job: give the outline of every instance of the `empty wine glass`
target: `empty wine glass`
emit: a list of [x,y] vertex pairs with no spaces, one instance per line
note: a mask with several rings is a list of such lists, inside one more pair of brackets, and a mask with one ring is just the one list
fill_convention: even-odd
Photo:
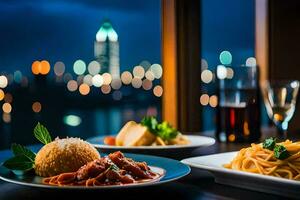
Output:
[[280,137],[286,138],[287,135],[288,123],[294,114],[296,101],[299,88],[299,81],[295,80],[291,80],[287,81],[269,81],[265,82],[262,86],[262,91],[265,105],[269,118],[273,121],[277,128]]

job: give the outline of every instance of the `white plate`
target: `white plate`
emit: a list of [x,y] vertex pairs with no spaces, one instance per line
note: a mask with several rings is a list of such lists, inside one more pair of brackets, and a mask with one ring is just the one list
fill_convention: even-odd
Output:
[[215,177],[215,181],[218,183],[244,188],[257,191],[271,193],[291,197],[299,197],[300,193],[300,181],[290,180],[282,178],[246,172],[228,169],[223,167],[223,165],[228,163],[236,156],[237,152],[227,152],[229,153],[224,153],[188,158],[180,161],[191,166],[197,168],[210,171]]
[[113,151],[120,150],[161,150],[190,148],[196,148],[200,147],[213,145],[215,143],[215,139],[214,139],[210,137],[203,136],[189,135],[185,135],[191,142],[190,144],[186,145],[177,145],[157,146],[133,146],[129,147],[123,146],[113,146],[104,144],[103,141],[105,137],[96,137],[87,139],[87,141],[94,145],[96,148],[100,149],[115,150]]

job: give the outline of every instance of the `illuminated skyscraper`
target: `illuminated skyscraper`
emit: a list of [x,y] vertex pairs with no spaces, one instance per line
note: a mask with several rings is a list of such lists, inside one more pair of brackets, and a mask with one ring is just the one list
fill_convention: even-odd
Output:
[[94,44],[94,53],[95,57],[100,64],[101,66],[101,73],[108,72],[112,75],[113,78],[119,78],[120,76],[119,52],[119,47],[118,36],[114,29],[109,21],[105,21],[100,28],[96,35],[96,40]]

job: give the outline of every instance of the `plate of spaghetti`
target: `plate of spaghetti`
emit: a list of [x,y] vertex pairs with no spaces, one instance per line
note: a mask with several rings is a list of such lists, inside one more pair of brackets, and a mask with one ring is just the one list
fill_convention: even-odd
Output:
[[253,144],[250,147],[244,148],[237,152],[230,152],[197,157],[190,158],[182,160],[182,162],[196,168],[207,170],[215,176],[215,181],[218,183],[244,188],[258,191],[272,193],[292,197],[299,197],[300,193],[300,142],[292,142],[290,139],[283,142],[276,142],[276,138],[268,138],[263,143]]

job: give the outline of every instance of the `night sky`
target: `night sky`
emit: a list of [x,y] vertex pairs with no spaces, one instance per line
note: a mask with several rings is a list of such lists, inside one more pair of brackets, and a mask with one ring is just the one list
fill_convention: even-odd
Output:
[[220,62],[218,58],[221,51],[226,50],[230,51],[233,58],[232,65],[238,65],[245,64],[246,59],[249,57],[254,56],[255,30],[255,13],[254,0],[202,0],[202,7],[201,11],[202,23],[202,42],[201,46],[202,52],[202,57],[207,60],[209,68],[214,69]]
[[93,60],[94,52],[94,44],[95,36],[104,19],[109,19],[119,36],[120,50],[121,70],[129,69],[138,64],[143,60],[148,60],[153,63],[160,63],[160,0],[148,0],[144,1],[136,0],[46,0],[16,0],[12,1],[0,0],[0,34],[1,38],[0,49],[0,71],[12,72],[18,69],[29,74],[32,61],[45,59],[50,61],[52,65],[59,60],[65,62],[68,70],[71,70],[73,62],[77,59],[82,59],[87,62]]
[[[46,59],[53,65],[57,61],[63,61],[66,65],[69,72],[75,60],[82,59],[87,62],[93,61],[95,36],[104,19],[109,19],[119,36],[121,71],[129,69],[138,64],[143,60],[148,60],[152,63],[161,63],[161,47],[160,0],[35,0],[0,0],[0,34],[1,38],[0,47],[0,71],[12,72],[18,69],[29,74],[32,61]],[[254,0],[202,0],[202,57],[208,60],[209,66],[212,68],[218,64],[218,55],[223,50],[230,50],[233,55],[233,64],[242,64],[247,57],[254,56]]]

